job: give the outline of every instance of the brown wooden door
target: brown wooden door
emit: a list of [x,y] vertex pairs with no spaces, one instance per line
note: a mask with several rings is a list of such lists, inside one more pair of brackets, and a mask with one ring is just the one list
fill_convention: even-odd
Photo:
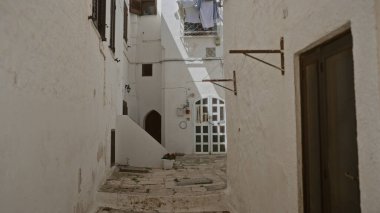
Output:
[[115,129],[111,129],[111,167],[115,165],[115,140],[116,138]]
[[146,116],[145,121],[145,130],[156,140],[160,143],[161,143],[161,116],[158,112],[154,111],[152,111]]
[[353,62],[351,33],[346,33],[306,53],[301,56],[301,75],[302,127],[304,194],[304,201],[305,213],[360,213],[360,200],[358,170],[358,164],[357,141]]

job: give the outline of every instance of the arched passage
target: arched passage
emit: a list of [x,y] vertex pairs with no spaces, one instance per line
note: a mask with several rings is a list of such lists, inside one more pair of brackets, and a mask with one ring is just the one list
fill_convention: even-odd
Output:
[[145,129],[147,133],[148,133],[156,140],[161,144],[161,116],[157,111],[153,110],[154,111],[149,112],[145,118]]

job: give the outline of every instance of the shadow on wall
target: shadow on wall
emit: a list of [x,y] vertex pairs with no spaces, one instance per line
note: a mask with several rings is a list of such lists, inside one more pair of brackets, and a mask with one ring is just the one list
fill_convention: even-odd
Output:
[[[195,117],[194,102],[202,98],[212,97],[222,99],[225,97],[225,90],[207,82],[201,81],[208,79],[224,78],[223,68],[223,64],[222,60],[215,57],[211,57],[206,58],[206,48],[215,48],[219,50],[222,46],[216,47],[214,36],[184,36],[180,34],[180,20],[174,15],[176,9],[172,6],[177,3],[164,2],[163,9],[167,11],[162,13],[161,24],[162,45],[164,49],[163,57],[162,70],[164,78],[163,83],[164,105],[164,140],[165,146],[169,152],[178,152],[187,154],[191,154],[195,152],[194,117]],[[182,116],[177,115],[177,110],[185,107],[188,106],[191,112]],[[184,121],[186,124],[183,129]]]
[[161,124],[161,116],[157,111],[153,110],[152,110],[145,116],[144,123],[144,127],[145,131],[151,135],[157,142],[161,144],[161,129],[162,131]]
[[116,118],[116,163],[118,164],[129,165],[139,167],[144,167],[161,168],[161,159],[163,155],[167,153],[167,150],[163,147],[151,136],[132,120],[127,116],[121,115]]
[[165,78],[165,84],[164,89],[169,88],[187,88],[198,97],[214,96],[224,98],[224,90],[221,89],[210,83],[200,82],[205,79],[216,78],[223,78],[224,76],[222,60],[217,58],[204,60],[198,60],[206,58],[206,48],[210,48],[215,47],[214,37],[207,36],[194,36],[186,38],[179,34],[180,30],[172,26],[169,27],[164,13],[162,19],[162,42],[165,49],[165,56],[163,54]]

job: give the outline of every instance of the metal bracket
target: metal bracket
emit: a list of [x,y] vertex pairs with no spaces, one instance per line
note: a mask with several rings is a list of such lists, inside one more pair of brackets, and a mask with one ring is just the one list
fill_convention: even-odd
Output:
[[[230,50],[229,53],[232,54],[244,54],[244,55],[263,63],[281,71],[282,75],[286,74],[285,73],[285,65],[284,46],[284,39],[283,36],[280,40],[280,49],[278,50]],[[268,62],[251,55],[249,54],[280,54],[281,58],[281,67],[279,67]]]
[[[230,91],[234,92],[235,95],[237,95],[237,86],[236,77],[236,73],[237,72],[233,71],[233,79],[216,79],[202,80],[202,82],[208,82],[213,83],[213,84],[223,88]],[[215,82],[233,82],[234,88],[234,89],[229,88],[224,86],[217,83]]]

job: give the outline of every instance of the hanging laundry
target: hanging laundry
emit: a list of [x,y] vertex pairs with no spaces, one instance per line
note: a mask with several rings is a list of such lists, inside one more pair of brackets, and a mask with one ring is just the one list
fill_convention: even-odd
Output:
[[201,23],[200,16],[200,12],[195,6],[195,0],[181,0],[182,7],[184,8],[185,12],[185,22],[190,23]]
[[214,27],[215,23],[214,18],[214,1],[212,0],[198,0],[196,6],[200,6],[200,17],[203,28],[205,29],[209,28]]
[[203,0],[195,0],[195,5],[194,6],[199,10],[201,6],[201,4]]
[[220,4],[215,0],[212,1],[214,2],[213,9],[213,15],[214,21],[215,23],[219,21],[222,21],[221,14],[220,16],[218,4]]
[[184,20],[185,15],[184,14],[184,10],[181,0],[177,0],[178,8],[178,14],[182,21],[183,18]]

